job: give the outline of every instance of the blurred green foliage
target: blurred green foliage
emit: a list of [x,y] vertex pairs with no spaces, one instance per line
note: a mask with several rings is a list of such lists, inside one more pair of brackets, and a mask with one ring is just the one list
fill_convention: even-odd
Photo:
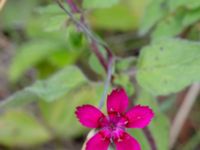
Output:
[[200,42],[191,42],[178,39],[162,39],[155,42],[148,46],[143,48],[138,62],[138,70],[137,77],[138,81],[143,88],[147,90],[154,95],[166,95],[175,92],[179,91],[185,87],[195,82],[199,81],[200,77],[200,72],[199,68],[200,64],[200,60],[198,59],[200,56]]
[[[29,147],[45,143],[53,139],[70,139],[81,136],[87,131],[79,125],[74,114],[76,106],[87,103],[93,104],[97,106],[103,91],[103,83],[106,77],[106,73],[95,55],[91,53],[87,39],[71,21],[69,18],[56,4],[49,0],[17,0],[9,0],[0,14],[0,29],[7,33],[13,45],[15,51],[8,72],[8,77],[11,85],[15,87],[18,83],[22,83],[26,77],[26,73],[32,69],[36,70],[35,83],[23,88],[1,102],[0,107],[3,111],[0,117],[0,144],[9,147]],[[156,100],[158,95],[165,96],[179,91],[195,82],[200,81],[200,43],[192,41],[190,39],[197,41],[200,39],[200,29],[199,25],[200,17],[200,1],[196,0],[142,0],[138,1],[128,0],[83,0],[83,7],[87,22],[96,32],[102,41],[106,41],[109,35],[115,36],[119,33],[127,34],[133,33],[130,41],[123,42],[125,39],[120,39],[116,49],[113,50],[117,57],[113,75],[113,83],[111,88],[120,86],[124,87],[131,98],[135,94],[139,97],[133,102],[151,106],[156,114],[155,118],[149,128],[157,144],[158,150],[167,150],[169,141],[169,124],[167,116],[160,110],[160,106]],[[150,150],[150,146],[143,132],[138,130],[130,131],[130,133],[140,141],[143,150]],[[139,43],[136,47],[141,50],[140,54],[133,56],[133,50],[130,52],[125,49],[118,48],[118,46],[126,47],[131,43]],[[105,48],[99,47],[104,56],[106,57]],[[38,108],[35,115],[35,109],[27,110],[31,106]],[[145,41],[140,44],[138,39]],[[65,4],[66,9],[70,9]],[[80,15],[76,15],[79,20]]]

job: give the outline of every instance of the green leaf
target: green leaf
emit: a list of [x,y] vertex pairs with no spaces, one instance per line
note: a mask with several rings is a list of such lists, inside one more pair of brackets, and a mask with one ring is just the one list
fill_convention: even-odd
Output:
[[166,0],[153,0],[148,6],[146,9],[144,16],[141,22],[140,29],[139,31],[140,35],[143,35],[147,33],[153,26],[167,14],[167,5],[165,1]]
[[43,116],[46,122],[51,129],[58,137],[65,137],[63,138],[69,137],[73,137],[82,134],[85,129],[86,128],[82,127],[75,115],[75,111],[77,106],[80,106],[84,104],[92,104],[97,106],[97,104],[100,99],[101,95],[103,91],[102,86],[103,88],[102,84],[91,83],[89,84],[84,84],[80,86],[78,86],[69,92],[61,99],[60,100],[49,103],[50,102],[41,101],[39,105]]
[[135,65],[137,60],[136,57],[134,57],[130,56],[130,57],[119,59],[121,60],[116,61],[116,70],[120,72],[128,71],[133,65]]
[[167,37],[172,37],[176,36],[185,30],[188,26],[192,25],[200,20],[200,9],[195,9],[193,10],[187,10],[189,11],[183,10],[179,10],[174,13],[166,18],[167,19],[164,19],[158,23],[152,34],[152,38],[156,38]]
[[60,15],[57,15],[53,17],[49,18],[49,20],[45,22],[44,26],[44,30],[48,32],[57,31],[63,27],[63,28],[65,27],[65,23],[67,19],[66,15],[64,14]]
[[151,150],[150,146],[147,139],[146,138],[142,130],[143,129],[128,129],[128,131],[140,144],[142,150]]
[[[22,0],[9,0],[5,6],[5,7],[0,14],[0,21],[3,27],[4,25],[6,29],[7,28],[14,28],[23,26],[29,21],[27,21],[33,11],[33,8],[37,5],[38,1],[34,0],[28,0],[30,1]],[[25,8],[27,9],[24,9]],[[17,13],[14,13],[15,12]]]
[[130,79],[129,75],[126,74],[126,73],[123,73],[115,75],[115,79],[114,82],[115,84],[124,88],[125,88],[126,91],[129,96],[132,96],[133,95],[135,90],[134,87],[134,86]]
[[[89,58],[89,64],[92,70],[98,74],[101,75],[105,75],[105,71],[103,67],[96,56],[97,55],[91,54]],[[99,46],[98,47],[98,48],[100,52],[103,56],[105,59],[106,57],[106,51],[103,47]]]
[[83,7],[86,8],[105,8],[110,7],[118,3],[120,1],[118,0],[108,0],[110,1],[106,0],[84,0],[83,3]]
[[[66,19],[67,21],[68,17],[56,4],[53,5],[49,5],[37,8],[36,9],[35,13],[29,19],[28,17],[27,25],[25,29],[27,33],[28,36],[32,38],[39,39],[37,38],[44,39],[42,38],[49,39],[54,39],[56,38],[58,40],[65,41],[63,40],[64,38],[66,43],[66,38],[65,34],[63,34],[67,29],[65,28],[66,24]],[[53,32],[54,31],[55,31],[58,30],[61,32]],[[59,41],[55,43],[60,43]],[[52,32],[50,32],[51,30]]]
[[200,43],[177,39],[163,39],[155,42],[148,46],[143,48],[139,58],[137,76],[137,80],[142,87],[146,90],[154,95],[165,95],[177,92],[181,90],[192,83],[200,81]]
[[79,57],[81,53],[76,51],[70,51],[62,50],[64,51],[60,51],[56,52],[52,55],[47,58],[49,63],[56,67],[61,68],[65,67],[65,66],[70,64],[74,64]]
[[120,30],[125,31],[133,29],[138,25],[137,17],[134,14],[128,6],[123,3],[114,6],[110,8],[104,9],[95,10],[89,17],[89,19],[92,25],[93,26],[97,28],[109,30]]
[[15,57],[13,59],[10,68],[9,76],[10,80],[15,82],[16,80],[24,74],[26,70],[32,67],[38,63],[39,62],[43,60],[57,51],[63,50],[65,48],[62,44],[58,43],[53,42],[55,41],[49,40],[33,40],[35,41],[31,41],[23,45],[17,52]]
[[175,10],[179,7],[185,7],[189,9],[195,9],[199,7],[200,7],[200,1],[198,0],[170,0],[169,3],[170,10],[174,11]]
[[77,53],[77,50],[84,49],[86,44],[85,45],[86,41],[86,40],[81,32],[78,32],[76,27],[74,26],[68,26],[67,31],[66,39],[68,42],[68,43],[70,50],[76,51]]
[[157,113],[154,118],[152,122],[149,127],[151,132],[152,132],[153,136],[155,139],[157,146],[159,150],[169,150],[169,129],[170,125],[169,127],[169,122],[167,118],[163,114],[159,114]]
[[178,12],[174,15],[172,15],[161,21],[160,21],[154,30],[152,34],[152,38],[154,39],[163,37],[167,38],[165,37],[173,37],[179,34],[183,31],[185,27],[182,25],[184,14],[185,16],[185,13],[181,11],[182,12]]
[[26,88],[26,90],[32,92],[36,95],[40,97],[42,99],[46,101],[51,101],[55,100],[60,97],[61,97],[68,91],[80,84],[86,81],[86,79],[82,73],[78,68],[74,67],[66,67],[68,68],[64,69],[57,73],[49,79],[45,81],[38,81],[32,86],[28,88]]
[[0,116],[0,128],[1,126],[0,135],[0,143],[6,146],[24,146],[22,147],[28,146],[32,146],[38,144],[40,144],[47,141],[51,138],[49,133],[48,132],[33,116],[22,111],[11,110]]
[[92,70],[101,75],[104,74],[105,74],[105,70],[104,69],[97,58],[94,54],[91,54],[89,58],[89,64]]
[[72,89],[79,85],[80,85],[86,82],[87,80],[83,74],[77,67],[73,66],[69,66],[58,72],[48,79],[43,81],[38,81],[34,84],[32,86],[28,87],[23,90],[16,93],[5,100],[0,104],[0,107],[9,107],[14,106],[14,107],[23,105],[24,103],[28,103],[32,101],[42,100],[50,102],[51,101],[57,100],[58,98],[62,97],[68,92]]
[[38,13],[39,12],[41,14],[43,14],[48,15],[46,14],[51,15],[56,15],[63,14],[62,8],[61,10],[60,7],[59,8],[57,4],[50,4],[45,6],[39,7],[36,9]]
[[199,21],[200,19],[200,8],[197,9],[189,11],[184,17],[183,21],[183,25],[185,26],[188,26],[193,24]]
[[[42,24],[45,31],[51,32],[52,31],[56,31],[60,29],[61,29],[61,27],[65,28],[66,19],[67,21],[68,17],[63,11],[57,4],[50,4],[48,5],[36,8],[36,12],[38,12],[37,20],[39,18],[43,18],[40,20],[40,24]],[[33,16],[30,20],[34,18]],[[65,9],[69,9],[68,7]],[[35,22],[34,20],[33,22]]]

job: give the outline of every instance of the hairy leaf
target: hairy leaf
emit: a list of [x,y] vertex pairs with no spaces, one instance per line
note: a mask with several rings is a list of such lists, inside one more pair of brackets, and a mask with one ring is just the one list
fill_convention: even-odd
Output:
[[137,79],[140,85],[149,92],[155,95],[165,95],[177,92],[189,85],[195,82],[200,81],[200,44],[197,42],[193,42],[184,40],[176,39],[164,39],[155,42],[148,46],[143,48],[139,58],[137,75]]
[[68,66],[54,75],[48,79],[43,81],[38,81],[34,84],[32,86],[28,87],[23,90],[16,93],[5,100],[1,103],[0,107],[19,106],[20,106],[25,103],[28,103],[32,101],[42,100],[50,102],[51,101],[57,100],[58,98],[62,97],[68,92],[77,86],[86,82],[87,80],[80,70],[77,67],[73,66]]

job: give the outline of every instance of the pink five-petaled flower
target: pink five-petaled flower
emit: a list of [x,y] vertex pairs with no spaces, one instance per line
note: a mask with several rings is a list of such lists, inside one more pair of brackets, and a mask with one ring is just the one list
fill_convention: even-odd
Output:
[[87,142],[86,146],[86,150],[107,150],[111,142],[115,144],[117,150],[141,150],[140,145],[137,140],[132,137],[126,132],[125,133],[125,128],[143,128],[149,124],[154,115],[153,111],[149,107],[145,106],[138,105],[134,107],[127,112],[125,112],[128,106],[128,97],[123,89],[117,89],[112,91],[112,92],[107,98],[107,108],[108,116],[106,116],[97,108],[91,105],[84,105],[77,108],[76,113],[77,117],[82,124],[87,127],[92,128],[97,128],[98,132]]

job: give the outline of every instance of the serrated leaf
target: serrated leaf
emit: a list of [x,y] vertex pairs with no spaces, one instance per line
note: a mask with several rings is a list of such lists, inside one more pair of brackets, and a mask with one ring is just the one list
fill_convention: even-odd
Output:
[[177,92],[181,90],[192,83],[200,81],[200,43],[177,39],[164,39],[155,42],[148,46],[143,48],[139,58],[137,76],[137,80],[142,87],[146,90],[154,95],[166,95]]
[[91,84],[92,83],[88,84],[84,84],[80,86],[75,88],[64,96],[63,98],[57,101],[49,103],[47,102],[41,101],[40,104],[40,108],[43,116],[45,120],[48,125],[54,132],[58,137],[71,137],[73,136],[82,134],[85,130],[78,121],[75,115],[75,113],[76,107],[85,104],[90,104],[97,105],[98,102],[101,96],[102,90],[102,84],[95,84],[97,83]]
[[15,82],[18,78],[22,76],[25,71],[44,59],[50,55],[52,55],[54,52],[62,50],[65,48],[62,44],[53,42],[54,41],[48,40],[33,40],[35,41],[31,41],[25,44],[21,47],[20,47],[12,61],[10,68],[9,76],[10,80]]
[[49,140],[51,137],[47,130],[31,115],[27,114],[26,112],[13,110],[11,112],[11,110],[0,116],[0,128],[1,126],[0,135],[0,143],[6,146],[24,146],[22,147],[28,146],[32,146],[38,144],[40,144]]
[[87,80],[81,71],[77,67],[73,66],[69,66],[54,74],[53,76],[46,80],[42,81],[38,81],[34,84],[32,86],[28,87],[23,90],[16,93],[3,101],[0,105],[0,107],[15,107],[23,105],[24,103],[28,103],[32,101],[43,100],[48,102],[56,100],[61,97],[63,96],[72,89],[79,85],[80,85],[86,82]]
[[120,1],[118,0],[108,0],[110,1],[106,0],[84,0],[83,3],[83,7],[86,8],[105,8],[110,7],[118,3]]

